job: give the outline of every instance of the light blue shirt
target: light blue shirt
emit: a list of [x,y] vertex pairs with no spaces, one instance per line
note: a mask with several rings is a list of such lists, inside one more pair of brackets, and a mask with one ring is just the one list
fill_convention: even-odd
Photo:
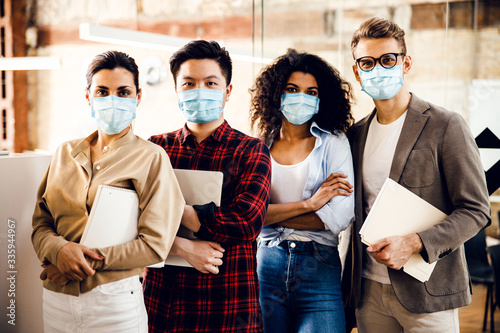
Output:
[[[354,186],[354,175],[352,159],[349,142],[344,133],[340,132],[336,135],[322,129],[313,121],[310,128],[312,135],[316,137],[315,146],[310,156],[309,172],[302,195],[302,200],[307,200],[317,191],[323,182],[332,173],[340,172],[347,175],[347,181]],[[354,219],[354,192],[349,196],[337,195],[321,208],[315,212],[329,230],[299,230],[277,226],[264,226],[260,234],[261,241],[270,241],[267,246],[276,246],[282,241],[286,239],[292,232],[298,235],[305,236],[318,243],[329,246],[338,246],[338,234],[343,230],[347,228]]]

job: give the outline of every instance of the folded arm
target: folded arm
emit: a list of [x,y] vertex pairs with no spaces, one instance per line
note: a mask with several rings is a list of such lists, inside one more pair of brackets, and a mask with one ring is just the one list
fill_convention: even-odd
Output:
[[270,204],[268,210],[265,221],[265,225],[269,225],[274,224],[290,228],[305,230],[320,230],[324,229],[324,225],[320,217],[314,213],[326,204],[334,197],[338,195],[349,196],[352,192],[352,185],[345,179],[347,176],[341,173],[332,173],[321,185],[312,197],[306,200],[295,202],[276,204]]
[[124,244],[94,250],[99,254],[103,256],[104,260],[98,261],[87,258],[94,269],[99,270],[121,270],[132,269],[158,263],[165,260],[171,247],[180,224],[185,203],[170,162],[165,152],[161,150],[161,154],[154,155],[145,184],[134,184],[137,189],[143,189],[139,194],[139,203],[140,215],[138,223],[138,237],[134,240]]
[[235,186],[234,190],[229,190],[232,196],[229,203],[217,208],[214,203],[193,206],[201,225],[195,235],[201,239],[208,240],[223,244],[235,244],[254,241],[257,237],[262,227],[266,213],[269,197],[271,167],[268,149],[260,142],[248,148],[242,147],[243,151],[235,152],[235,162],[233,167],[236,174],[230,182]]

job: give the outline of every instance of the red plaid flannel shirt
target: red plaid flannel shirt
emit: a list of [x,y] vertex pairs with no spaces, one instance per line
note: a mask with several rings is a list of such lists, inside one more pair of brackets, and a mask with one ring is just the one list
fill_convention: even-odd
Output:
[[225,248],[223,263],[218,274],[203,274],[192,268],[166,266],[162,269],[147,269],[144,285],[144,296],[149,319],[149,332],[262,332],[262,316],[258,298],[259,293],[256,269],[256,239],[263,225],[269,198],[271,164],[268,150],[261,141],[234,130],[225,122],[209,137],[199,144],[186,127],[177,131],[151,137],[150,141],[163,147],[169,156],[173,167],[183,169],[220,171],[224,173],[224,180],[220,208],[210,203],[196,208],[202,226],[196,236],[201,239],[218,242]]

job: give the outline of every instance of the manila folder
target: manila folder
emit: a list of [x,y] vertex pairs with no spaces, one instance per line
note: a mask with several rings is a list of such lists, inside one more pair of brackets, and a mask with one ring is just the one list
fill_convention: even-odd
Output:
[[[398,235],[402,236],[423,231],[442,221],[447,215],[429,203],[391,179],[387,178],[378,195],[360,231],[362,242],[368,245],[372,245],[386,237]],[[436,262],[430,264],[424,261],[420,254],[414,254],[402,269],[407,273],[422,282],[428,281],[436,263]]]

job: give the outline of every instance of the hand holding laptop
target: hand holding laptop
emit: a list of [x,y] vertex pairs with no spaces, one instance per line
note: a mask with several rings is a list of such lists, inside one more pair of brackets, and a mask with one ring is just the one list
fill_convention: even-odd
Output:
[[[375,244],[387,237],[394,236],[405,236],[412,235],[418,237],[415,233],[425,230],[442,221],[447,215],[393,180],[389,178],[387,178],[378,195],[360,231],[360,233],[363,243],[370,246]],[[413,254],[403,268],[404,271],[422,282],[428,281],[436,263],[428,263],[424,261],[420,254]],[[402,241],[409,237],[405,237]]]
[[[220,206],[221,200],[223,177],[223,172],[196,170],[178,169],[174,169],[178,182],[187,205],[200,205],[212,202],[214,202],[216,206]],[[172,265],[176,266],[193,267],[187,261],[179,256],[173,255],[169,255],[165,261],[165,265]],[[193,232],[181,225],[177,235],[180,237],[190,239],[196,239]]]

